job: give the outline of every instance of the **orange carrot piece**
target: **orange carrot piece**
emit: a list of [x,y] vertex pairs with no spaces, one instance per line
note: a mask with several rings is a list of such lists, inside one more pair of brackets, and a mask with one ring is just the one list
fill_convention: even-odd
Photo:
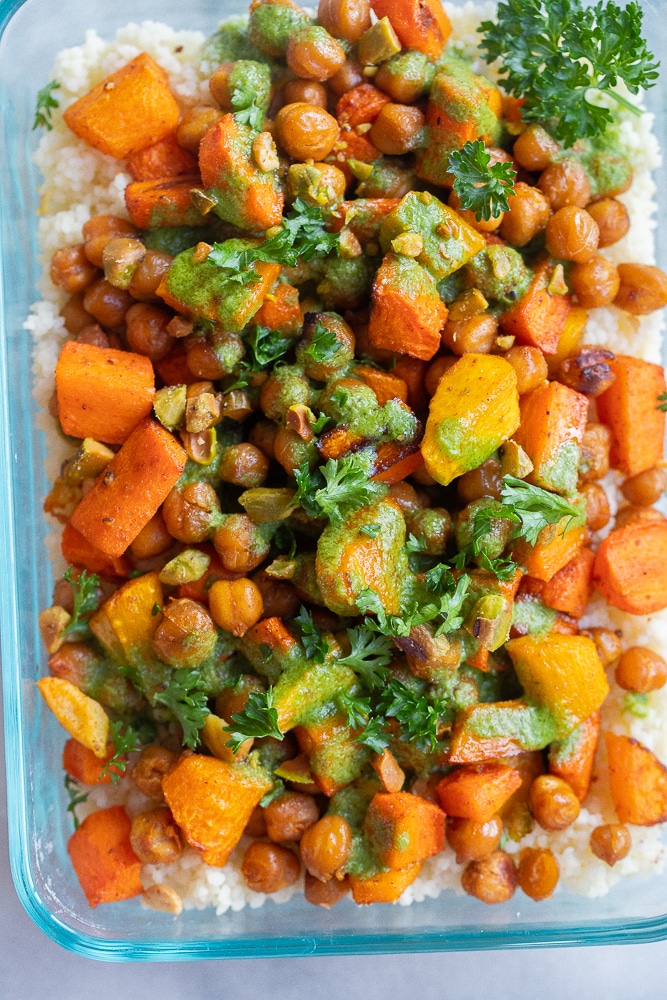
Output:
[[158,423],[147,417],[136,428],[90,491],[84,496],[72,515],[71,523],[84,537],[103,552],[112,557],[121,556],[143,527],[154,515],[183,472],[187,456],[179,442]]
[[580,801],[584,801],[589,791],[595,755],[598,743],[600,728],[600,714],[599,709],[587,719],[580,723],[566,739],[551,745],[549,752],[549,773],[566,780]]
[[648,826],[667,821],[667,769],[647,747],[630,737],[608,732],[604,734],[608,757],[610,789],[619,822]]
[[588,311],[579,305],[573,305],[568,313],[555,353],[546,356],[549,378],[552,379],[556,377],[560,364],[576,350],[583,335],[588,318]]
[[526,574],[539,580],[547,582],[575,556],[588,540],[588,534],[585,526],[580,525],[566,529],[567,521],[565,517],[561,522],[547,526],[541,531],[536,544],[532,546],[520,539],[514,546],[514,558],[524,569]]
[[262,767],[246,763],[232,763],[199,754],[184,753],[174,768],[163,778],[162,787],[166,801],[185,838],[207,864],[220,867],[225,865],[233,849],[240,839],[254,809],[262,798],[273,786],[273,780]]
[[506,718],[512,719],[516,715],[516,724],[507,725],[507,731],[519,731],[526,711],[526,703],[520,699],[495,703],[491,706],[485,704],[464,708],[457,716],[452,732],[448,763],[453,764],[479,763],[503,757],[512,757],[525,751],[514,737],[502,735],[487,737],[478,734],[476,723],[478,718],[485,716],[491,711],[500,710]]
[[175,133],[171,133],[155,143],[140,150],[128,159],[127,169],[135,181],[148,181],[197,174],[198,170],[197,158],[178,144]]
[[369,83],[363,83],[354,87],[342,95],[339,99],[336,106],[336,117],[342,127],[346,125],[353,128],[359,125],[374,122],[385,105],[391,103],[391,99],[388,95]]
[[279,617],[272,617],[263,619],[250,629],[244,637],[244,644],[258,648],[262,646],[268,647],[274,656],[290,656],[300,647]]
[[91,146],[116,158],[124,158],[158,141],[174,131],[179,121],[179,107],[169,88],[168,77],[162,68],[146,53],[142,53],[100,83],[64,111],[64,120],[72,131]]
[[460,768],[441,779],[436,788],[441,807],[447,815],[471,819],[481,823],[487,822],[494,816],[521,784],[521,777],[517,771],[507,764],[495,762],[489,762]]
[[527,480],[534,485],[567,495],[572,494],[576,488],[579,456],[588,415],[588,400],[586,396],[558,382],[554,381],[539,387],[520,398],[521,423],[513,438],[526,451],[534,467]]
[[664,371],[662,367],[636,358],[619,355],[608,363],[616,377],[610,387],[596,399],[599,420],[608,426],[612,435],[610,458],[611,466],[630,478],[653,467],[663,458],[666,414],[658,408],[658,396],[664,393],[666,388]]
[[360,379],[374,391],[379,405],[382,406],[391,399],[397,398],[407,404],[408,391],[406,382],[393,372],[387,372],[365,365],[357,365],[352,372],[353,377]]
[[350,884],[353,898],[356,904],[363,905],[378,903],[393,903],[398,900],[406,888],[416,880],[421,872],[422,861],[411,864],[402,869],[392,869],[363,878],[359,876],[350,875]]
[[[336,165],[345,175],[347,184],[357,183],[348,163],[349,160],[356,160],[363,163],[372,163],[381,156],[380,152],[374,144],[368,139],[367,135],[359,135],[354,131],[342,132],[332,152],[323,161]],[[335,224],[333,218],[331,224]]]
[[177,226],[193,226],[204,225],[206,221],[191,200],[190,190],[201,185],[200,177],[196,174],[182,177],[172,177],[135,181],[127,185],[125,191],[125,201],[132,223],[139,228],[153,228]]
[[552,264],[548,261],[543,261],[536,269],[528,290],[511,308],[500,315],[499,320],[501,326],[506,333],[514,335],[520,344],[539,347],[545,354],[554,354],[557,350],[571,306],[568,296],[549,293],[548,288],[552,272]]
[[556,610],[564,612],[575,618],[579,618],[584,614],[592,593],[592,575],[595,555],[589,547],[583,547],[573,558],[548,581],[544,587],[541,598],[544,604]]
[[451,23],[439,0],[372,0],[371,6],[379,18],[388,17],[400,41],[405,48],[416,49],[436,59],[441,53],[452,30]]
[[142,419],[151,412],[155,391],[153,369],[149,359],[142,355],[67,340],[61,351],[55,370],[55,377],[59,418],[64,433],[80,438],[90,437],[108,444],[123,444]]
[[371,342],[374,347],[406,354],[422,360],[430,360],[440,347],[440,332],[446,321],[448,312],[437,291],[437,287],[427,271],[414,260],[391,253],[386,254],[378,271],[373,285],[370,320],[368,329]]
[[641,521],[613,530],[604,540],[597,551],[593,571],[593,584],[609,604],[622,610],[637,615],[649,614],[667,607],[667,521]]
[[86,817],[68,841],[67,849],[75,872],[90,906],[94,908],[101,903],[118,901],[131,898],[142,893],[143,889],[140,878],[141,863],[133,851],[130,841],[131,822],[123,806],[119,805],[97,811]]
[[300,330],[303,320],[299,297],[299,292],[297,288],[286,283],[282,283],[275,286],[267,296],[259,309],[252,318],[251,322],[267,327],[272,330],[280,330],[285,336],[297,334]]
[[64,745],[62,761],[63,770],[81,784],[92,785],[107,783],[112,780],[112,773],[119,774],[123,773],[113,764],[103,775],[104,768],[114,756],[114,748],[113,743],[108,743],[106,757],[100,759],[93,752],[73,738],[69,738]]
[[65,525],[61,539],[61,549],[64,559],[70,564],[87,570],[98,575],[108,577],[127,577],[133,567],[131,560],[125,555],[112,558],[92,544],[70,523]]
[[193,374],[187,363],[187,350],[184,344],[177,342],[175,347],[162,359],[155,363],[155,369],[163,383],[167,386],[179,385],[183,384],[188,385],[201,381],[200,376]]
[[363,824],[363,829],[380,861],[389,868],[400,869],[438,853],[444,846],[445,814],[436,804],[416,795],[405,792],[377,792],[370,803]]
[[[374,481],[383,482],[390,485],[401,481],[422,467],[424,463],[423,456],[419,447],[415,446],[416,450],[406,455],[399,457],[371,477]],[[381,455],[385,445],[378,447],[378,461],[375,467],[389,460],[389,456]]]

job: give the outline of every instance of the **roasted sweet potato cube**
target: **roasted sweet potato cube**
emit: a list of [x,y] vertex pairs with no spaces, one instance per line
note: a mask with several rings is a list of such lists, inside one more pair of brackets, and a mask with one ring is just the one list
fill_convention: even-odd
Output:
[[521,400],[521,423],[514,436],[514,440],[524,449],[534,466],[533,471],[526,478],[531,484],[565,495],[572,495],[576,490],[581,443],[586,426],[588,410],[588,400],[586,396],[554,380],[524,395]]
[[500,324],[505,332],[516,337],[519,343],[538,347],[546,354],[556,354],[571,307],[569,298],[563,295],[550,293],[548,289],[552,273],[552,264],[548,261],[543,261],[536,269],[530,286],[521,298],[508,310],[500,315]]
[[447,815],[471,819],[484,824],[493,817],[521,784],[521,776],[515,769],[505,763],[489,762],[481,764],[463,767],[442,778],[436,788],[441,807]]
[[378,792],[371,801],[364,819],[363,829],[380,861],[389,868],[400,869],[431,856],[442,850],[444,845],[445,815],[437,805],[419,796],[404,792]]
[[666,413],[658,408],[658,397],[665,392],[665,375],[662,366],[639,359],[618,354],[609,364],[616,377],[610,387],[597,398],[598,418],[610,428],[612,435],[610,458],[611,466],[630,478],[653,467],[663,458]]
[[359,905],[365,905],[375,903],[393,903],[398,900],[406,888],[416,880],[421,872],[422,862],[418,861],[401,869],[393,869],[382,871],[367,877],[350,875],[350,884],[354,901]]
[[439,0],[373,0],[371,5],[379,18],[388,17],[397,36],[404,47],[420,51],[433,58],[437,58],[441,53],[452,31],[451,23]]
[[638,741],[627,736],[606,732],[604,736],[608,755],[610,789],[619,822],[648,826],[667,821],[667,769],[651,751]]
[[139,228],[154,228],[180,226],[196,226],[205,224],[205,220],[190,198],[191,189],[200,186],[200,178],[196,175],[174,178],[170,177],[131,182],[125,189],[125,201],[132,223]]
[[373,284],[369,325],[369,337],[374,347],[405,354],[425,360],[432,358],[440,346],[440,332],[447,319],[447,308],[440,298],[435,282],[426,269],[412,259],[389,252],[384,258]]
[[68,852],[75,872],[90,906],[94,908],[101,903],[114,902],[131,898],[142,893],[143,889],[140,878],[141,863],[133,851],[130,841],[131,822],[123,806],[119,805],[96,811],[87,816],[68,841]]
[[600,728],[600,712],[596,711],[587,719],[582,722],[563,740],[551,745],[549,752],[549,773],[566,780],[581,802],[585,800],[590,786],[595,755],[598,743]]

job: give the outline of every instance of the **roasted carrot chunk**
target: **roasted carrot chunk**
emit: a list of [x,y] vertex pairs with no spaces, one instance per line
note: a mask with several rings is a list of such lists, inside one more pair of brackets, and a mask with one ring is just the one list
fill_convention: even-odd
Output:
[[608,363],[616,377],[610,387],[597,398],[598,418],[610,428],[612,435],[610,458],[611,466],[630,477],[652,468],[662,459],[665,430],[666,413],[658,408],[658,397],[665,392],[665,375],[662,367],[639,359],[620,355]]
[[582,722],[563,740],[551,745],[549,752],[549,773],[566,780],[581,802],[586,798],[590,785],[595,754],[598,743],[600,728],[600,712],[596,711],[587,719]]
[[552,273],[552,264],[548,261],[543,261],[536,269],[528,290],[512,307],[500,316],[500,324],[507,333],[516,337],[519,343],[538,347],[546,354],[554,354],[558,349],[560,341],[571,306],[569,298],[563,295],[550,293],[548,289]]
[[148,54],[142,53],[103,81],[64,111],[64,119],[73,132],[94,148],[117,158],[124,158],[158,141],[174,131],[179,121],[179,108],[170,90],[166,73]]
[[373,286],[369,332],[370,340],[374,347],[406,354],[424,360],[432,358],[440,346],[440,332],[447,319],[447,308],[440,298],[434,281],[424,267],[410,258],[388,253],[384,258],[376,276]]
[[170,177],[137,181],[128,184],[125,190],[125,201],[132,223],[139,228],[153,228],[177,226],[193,226],[204,225],[205,220],[190,198],[190,190],[200,184],[200,177],[196,175],[172,178]]
[[72,524],[65,525],[61,539],[61,549],[63,556],[67,563],[87,570],[92,573],[107,577],[126,577],[132,569],[132,561],[126,556],[110,557],[88,541]]
[[526,574],[539,580],[547,582],[574,558],[586,542],[588,537],[586,527],[579,524],[568,526],[568,518],[564,518],[555,525],[549,525],[542,529],[535,545],[531,546],[524,540],[519,540],[514,546],[514,559],[524,567]]
[[521,423],[513,438],[524,449],[535,467],[527,478],[533,485],[569,496],[576,490],[580,449],[587,420],[588,400],[586,396],[554,380],[524,395],[521,400]]
[[619,822],[648,826],[667,821],[667,769],[649,749],[635,739],[608,732],[604,734],[609,765],[610,790]]
[[386,104],[391,103],[391,98],[370,83],[362,83],[343,94],[339,99],[336,106],[336,117],[342,127],[346,125],[353,128],[361,124],[374,122],[380,111]]
[[396,34],[404,47],[418,50],[434,58],[440,55],[452,30],[451,23],[439,0],[385,0],[373,0],[371,5],[379,18],[388,17]]
[[65,743],[62,760],[63,768],[69,775],[82,784],[91,785],[106,783],[112,781],[112,773],[119,774],[122,772],[114,764],[103,774],[104,769],[114,755],[114,747],[112,743],[107,744],[106,757],[101,759],[89,749],[75,739],[70,737]]
[[265,326],[272,330],[279,330],[285,336],[295,335],[300,331],[303,320],[300,304],[298,289],[286,283],[279,283],[267,295],[259,309],[253,317],[252,322]]
[[442,778],[436,788],[441,807],[447,815],[466,818],[485,823],[493,817],[521,784],[521,775],[508,764],[489,762],[478,765],[463,767]]
[[350,875],[350,884],[354,901],[359,905],[365,905],[375,903],[392,903],[397,901],[408,886],[416,880],[421,872],[422,862],[418,861],[401,869],[391,869],[387,871],[382,871],[370,876],[363,878],[354,875]]
[[614,530],[605,538],[597,551],[593,571],[593,584],[608,603],[624,611],[638,615],[649,614],[667,607],[667,521],[643,522],[639,521]]
[[579,618],[584,614],[592,593],[592,575],[595,555],[589,547],[582,547],[574,557],[547,582],[543,590],[541,599],[547,606],[570,615],[575,618]]
[[89,814],[69,839],[68,852],[75,872],[90,906],[97,907],[100,903],[113,902],[131,898],[142,893],[143,889],[140,878],[141,863],[133,851],[130,841],[131,822],[123,806],[114,806]]
[[389,868],[400,869],[431,856],[442,850],[444,845],[445,815],[437,805],[419,796],[404,792],[378,792],[371,801],[364,820],[363,828],[381,862]]
[[179,145],[174,132],[155,143],[140,150],[128,159],[127,168],[135,181],[146,181],[177,177],[187,175],[196,175],[198,170],[198,161],[190,152]]

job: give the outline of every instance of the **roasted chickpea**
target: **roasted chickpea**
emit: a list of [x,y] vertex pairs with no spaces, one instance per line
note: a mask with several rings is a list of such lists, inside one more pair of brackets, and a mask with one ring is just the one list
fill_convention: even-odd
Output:
[[149,303],[137,302],[128,309],[125,317],[126,327],[126,339],[131,350],[138,354],[144,355],[154,362],[162,360],[172,348],[174,341],[167,331],[167,327],[172,317],[172,313],[166,309]]
[[590,847],[593,854],[612,867],[627,856],[631,847],[631,836],[627,827],[623,824],[604,824],[593,829],[590,838]]
[[180,831],[168,807],[162,806],[155,809],[135,815],[132,820],[130,834],[130,842],[134,852],[143,864],[171,864],[179,858],[183,851],[183,843]]
[[325,28],[319,25],[309,25],[293,33],[287,42],[286,57],[287,65],[294,74],[300,78],[322,82],[329,79],[344,65],[346,58],[345,51],[340,44]]
[[499,228],[500,235],[510,245],[517,248],[522,247],[529,243],[537,234],[545,229],[551,214],[551,206],[545,195],[537,188],[522,182],[516,182],[514,193],[508,199],[509,209],[502,217]]
[[288,82],[283,89],[282,96],[284,105],[296,103],[306,103],[326,109],[328,101],[325,87],[320,83],[315,81],[299,79],[295,79]]
[[404,481],[400,481],[389,486],[389,496],[401,509],[405,517],[413,513],[423,506],[422,499],[413,486]]
[[444,555],[448,541],[452,533],[452,519],[448,511],[440,507],[431,507],[424,509],[418,509],[406,517],[406,522],[410,533],[423,540],[425,551],[430,555]]
[[248,434],[248,440],[260,450],[270,462],[274,457],[274,443],[277,430],[276,424],[272,421],[263,419],[258,421]]
[[553,775],[540,775],[533,782],[530,788],[529,797],[530,808],[535,819],[545,830],[558,830],[565,829],[578,817],[580,810],[579,800],[566,781]]
[[173,258],[167,253],[153,249],[147,249],[144,257],[134,272],[127,289],[134,298],[140,301],[149,301],[158,300],[156,290],[169,267]]
[[642,506],[628,505],[619,509],[615,518],[615,527],[618,528],[624,527],[630,524],[640,522],[651,522],[665,520],[665,515],[655,507],[651,506]]
[[522,891],[536,902],[551,897],[557,885],[560,873],[558,863],[551,850],[547,848],[527,847],[520,852],[517,874],[517,882]]
[[84,290],[98,277],[98,268],[91,264],[85,252],[85,244],[80,244],[58,249],[51,258],[50,275],[51,279],[56,286],[71,295]]
[[179,145],[194,155],[198,155],[200,143],[204,136],[222,117],[222,111],[218,108],[207,106],[195,106],[183,114],[176,131],[176,137]]
[[162,616],[153,637],[151,645],[157,656],[164,662],[175,668],[195,668],[213,653],[217,639],[217,630],[208,610],[205,606],[189,598],[172,599],[162,610]]
[[270,802],[265,808],[264,812],[268,837],[275,842],[297,842],[301,840],[306,831],[314,825],[319,819],[319,811],[314,796],[295,791],[285,791]]
[[220,627],[240,638],[262,617],[264,611],[262,596],[260,590],[250,579],[242,578],[234,580],[216,580],[209,590],[209,607],[212,618]]
[[262,569],[253,574],[252,580],[261,592],[264,608],[263,617],[270,617],[291,618],[297,614],[301,605],[302,601],[294,587],[289,581],[277,579],[267,574]]
[[554,212],[568,206],[583,208],[591,201],[591,190],[585,168],[577,159],[566,157],[549,165],[541,174],[538,183],[539,188],[547,198]]
[[60,314],[63,319],[66,331],[74,336],[78,335],[82,329],[94,322],[93,316],[85,310],[83,303],[83,293],[78,293],[70,297],[60,311]]
[[645,315],[667,306],[667,275],[660,268],[650,265],[630,263],[618,264],[618,271],[620,279],[620,289],[613,303],[618,307],[633,315]]
[[490,353],[495,344],[498,331],[498,322],[495,316],[488,313],[482,313],[461,321],[448,321],[442,331],[441,335],[443,344],[456,355],[461,356],[468,353]]
[[587,309],[603,307],[612,303],[618,293],[620,286],[620,278],[616,265],[601,255],[597,254],[589,262],[574,264],[569,272],[568,281],[571,289],[577,297],[579,304]]
[[92,217],[83,224],[82,231],[85,247],[85,255],[94,266],[99,268],[103,267],[103,250],[110,239],[123,236],[134,237],[138,236],[138,230],[131,222],[113,215],[106,214]]
[[497,231],[501,225],[505,214],[501,212],[495,216],[492,215],[488,220],[483,218],[478,218],[475,212],[470,209],[462,209],[459,195],[452,189],[449,194],[447,204],[457,212],[465,222],[480,233],[491,233]]
[[159,510],[144,526],[131,544],[131,552],[135,559],[142,560],[150,559],[167,551],[173,543],[173,538],[170,534],[165,523],[161,510]]
[[252,813],[250,818],[244,830],[244,834],[256,838],[266,837],[266,823],[264,817],[264,809],[260,806],[256,806]]
[[158,799],[163,799],[162,779],[177,763],[178,755],[164,747],[156,744],[144,747],[130,773],[130,779],[140,792],[149,798]]
[[484,496],[489,496],[500,499],[503,484],[501,464],[496,458],[490,458],[477,468],[460,476],[457,480],[457,492],[459,499],[462,503],[467,504]]
[[615,198],[606,198],[588,205],[587,210],[596,222],[600,231],[599,248],[607,247],[617,242],[625,236],[628,231],[630,224],[628,212],[624,205]]
[[496,850],[500,842],[502,831],[502,823],[498,815],[484,823],[465,818],[453,817],[448,817],[447,821],[446,834],[448,844],[456,852],[456,860],[459,864],[482,860]]
[[349,882],[348,878],[340,879],[331,879],[324,883],[306,871],[304,883],[304,895],[306,900],[313,905],[321,906],[328,910],[342,900],[349,893]]
[[277,844],[260,841],[255,841],[246,849],[241,866],[241,872],[249,888],[254,891],[270,894],[292,885],[298,879],[300,872],[300,864],[296,855],[288,848]]
[[508,901],[514,894],[517,882],[516,871],[512,858],[502,850],[496,850],[481,860],[469,862],[461,877],[461,885],[467,894],[475,897],[488,904],[494,904]]
[[609,363],[615,359],[613,353],[604,348],[584,347],[572,354],[561,362],[557,371],[557,377],[559,381],[578,392],[595,397],[599,395],[607,389],[615,379],[615,375]]
[[182,489],[173,488],[165,500],[162,509],[164,519],[167,529],[172,537],[189,544],[203,541],[210,537],[221,518],[220,505],[216,494],[210,483],[194,482]]
[[589,482],[580,487],[580,492],[586,501],[586,523],[589,530],[593,532],[599,531],[607,525],[611,517],[609,501],[605,490],[599,483]]
[[254,569],[266,558],[270,550],[270,544],[262,525],[257,526],[246,514],[232,514],[227,517],[222,526],[215,530],[212,541],[227,571],[246,573]]
[[633,505],[646,506],[656,503],[667,490],[667,474],[663,468],[653,467],[625,480],[621,487],[621,491],[627,500]]
[[352,829],[345,818],[335,813],[329,813],[321,818],[308,829],[301,838],[300,847],[302,860],[309,873],[322,881],[328,881],[339,873],[348,860],[352,846]]
[[201,379],[214,381],[231,372],[235,366],[243,357],[245,353],[245,348],[241,339],[238,334],[214,331],[206,336],[198,336],[188,339],[186,343],[187,351],[187,365],[192,374]]
[[603,667],[607,667],[619,657],[622,649],[620,632],[616,632],[602,627],[594,627],[586,630],[582,630],[581,634],[593,640],[595,644],[597,652]]
[[660,656],[652,650],[644,646],[633,646],[626,650],[621,656],[615,670],[615,678],[618,685],[626,690],[645,693],[662,688],[667,682],[667,662]]
[[123,323],[133,300],[129,292],[115,287],[104,278],[100,278],[93,282],[84,292],[83,303],[85,310],[97,320],[103,327],[110,328],[120,327]]
[[294,475],[295,471],[306,461],[311,468],[316,464],[318,454],[314,440],[306,441],[297,431],[290,428],[279,428],[276,434],[274,444],[274,456],[277,463],[290,475]]
[[520,395],[531,391],[544,384],[548,375],[547,363],[542,352],[539,348],[523,345],[517,345],[509,349],[504,356],[514,369],[517,379],[517,389]]
[[415,106],[390,103],[382,107],[369,132],[369,138],[380,151],[389,155],[402,155],[415,149],[420,143],[425,120],[423,112]]
[[555,258],[580,263],[587,263],[595,257],[598,245],[599,232],[596,224],[592,218],[584,209],[573,206],[566,206],[556,211],[547,224],[546,231],[546,244],[548,252]]
[[363,33],[371,26],[370,7],[368,0],[320,0],[318,7],[318,21],[334,38],[340,38],[352,43],[357,42]]
[[579,463],[579,478],[582,483],[592,482],[603,478],[609,470],[609,453],[611,442],[611,433],[606,425],[598,423],[587,423],[582,440],[581,451]]
[[252,444],[243,442],[236,445],[231,445],[224,450],[220,459],[219,472],[221,480],[246,488],[260,487],[265,481],[269,470],[269,461],[260,449]]
[[513,151],[513,157],[519,165],[530,171],[544,171],[549,165],[554,157],[559,153],[560,149],[558,142],[549,135],[541,125],[531,124],[519,135],[514,144]]
[[321,161],[329,154],[338,138],[339,128],[337,121],[323,109],[304,102],[298,102],[281,107],[276,118],[277,137],[289,156],[296,160],[304,161],[310,159]]
[[365,77],[363,76],[361,64],[355,59],[348,58],[343,65],[328,81],[328,87],[337,98],[365,81]]
[[107,348],[111,347],[110,340],[110,335],[107,334],[98,323],[91,323],[83,327],[79,332],[76,338],[78,343],[83,343],[98,347]]

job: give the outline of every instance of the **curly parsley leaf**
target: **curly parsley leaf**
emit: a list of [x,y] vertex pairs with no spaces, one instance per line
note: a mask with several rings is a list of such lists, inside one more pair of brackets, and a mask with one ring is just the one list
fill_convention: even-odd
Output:
[[109,728],[109,738],[114,747],[114,754],[104,765],[100,774],[100,778],[110,775],[112,782],[116,785],[120,778],[120,774],[126,772],[128,754],[139,750],[150,740],[150,736],[135,729],[132,725],[121,720],[111,720]]
[[250,692],[244,711],[232,714],[229,726],[223,728],[232,735],[227,744],[236,753],[244,741],[250,738],[272,737],[281,741],[284,735],[278,725],[278,716],[273,701],[273,688],[269,687],[265,692]]
[[315,420],[311,421],[311,427],[315,435],[319,435],[327,425],[333,419],[322,413],[319,413]]
[[454,176],[453,188],[459,198],[462,209],[472,210],[478,220],[488,220],[497,218],[509,209],[508,197],[514,193],[514,180],[516,173],[510,163],[498,162],[491,165],[491,158],[482,140],[472,142],[466,142],[462,149],[453,151],[449,158],[449,170]]
[[324,663],[326,656],[329,651],[329,643],[326,637],[321,634],[314,624],[312,616],[302,604],[299,614],[294,619],[298,624],[301,631],[301,636],[306,655],[309,659],[316,663]]
[[371,711],[371,702],[369,697],[356,696],[346,691],[342,691],[336,696],[336,700],[341,708],[346,714],[346,722],[349,727],[355,729],[361,729],[367,724]]
[[378,710],[387,718],[395,718],[401,729],[401,740],[413,743],[420,749],[428,751],[434,749],[436,745],[441,711],[441,706],[430,701],[423,692],[419,693],[413,690],[396,678],[392,678],[380,696]]
[[433,602],[414,603],[409,607],[403,606],[398,615],[388,614],[384,609],[376,593],[367,587],[358,596],[356,602],[359,611],[366,615],[372,613],[376,615],[376,619],[366,618],[365,623],[366,628],[389,636],[408,637],[412,628],[430,622],[436,623],[434,635],[438,636],[460,628],[464,620],[461,612],[470,584],[470,577],[464,573],[455,584],[454,589],[438,595]]
[[339,658],[338,663],[347,665],[353,669],[368,690],[372,690],[382,685],[387,677],[387,665],[391,662],[394,652],[394,646],[390,638],[380,634],[372,633],[362,625],[347,630],[347,635],[350,641],[351,648],[350,653],[343,657]]
[[53,96],[53,91],[59,89],[61,85],[55,80],[51,80],[41,89],[38,92],[36,100],[36,108],[32,130],[43,127],[49,131],[53,128],[51,120],[52,116],[54,110],[59,107],[59,103]]
[[98,590],[100,581],[98,576],[83,570],[77,576],[73,576],[73,569],[70,565],[64,574],[64,579],[71,584],[74,602],[71,620],[63,630],[62,636],[70,636],[81,637],[88,632],[88,619],[93,612],[97,610],[99,602],[99,595]]
[[630,2],[624,9],[610,1],[584,7],[581,0],[504,0],[498,5],[495,21],[484,21],[478,29],[484,36],[480,46],[486,62],[500,61],[499,75],[505,88],[516,97],[523,98],[522,115],[524,121],[547,122],[552,135],[571,146],[578,138],[600,136],[613,121],[611,112],[588,99],[597,91],[610,95],[621,106],[638,114],[638,109],[613,89],[621,79],[632,94],[656,84],[658,66],[641,35],[643,14],[638,2]]
[[370,503],[387,492],[387,488],[384,484],[373,481],[369,476],[367,461],[359,455],[353,454],[340,459],[329,459],[325,465],[310,473],[306,461],[294,473],[298,488],[295,499],[310,517],[328,517],[332,524],[342,524],[347,517],[360,507]]
[[390,738],[385,727],[385,721],[380,717],[372,717],[358,734],[356,737],[356,741],[368,747],[376,753],[381,753],[390,744]]
[[69,774],[65,773],[64,786],[68,794],[69,802],[68,800],[67,811],[71,813],[75,832],[79,828],[80,822],[76,812],[76,807],[86,802],[89,796],[89,792],[83,792],[81,784]]
[[282,337],[279,332],[255,323],[245,334],[244,339],[251,349],[252,355],[252,362],[251,367],[253,371],[260,371],[286,354],[294,344],[293,339]]
[[341,345],[334,331],[330,329],[318,320],[312,332],[310,341],[303,353],[317,363],[327,363],[331,361],[340,349]]
[[183,743],[192,750],[200,743],[199,733],[210,711],[207,704],[208,696],[201,687],[202,679],[197,669],[178,669],[173,671],[173,676],[164,690],[153,695],[152,702],[157,702],[166,706],[183,728]]
[[[520,526],[514,533],[515,537],[523,537],[532,545],[536,544],[540,531],[549,524],[555,524],[568,517],[567,528],[572,521],[580,516],[580,511],[565,499],[559,495],[527,483],[523,480],[506,475],[503,479],[503,487],[501,491],[502,514],[487,508],[479,511],[481,531],[486,520],[500,516],[513,521]],[[478,530],[476,516],[475,531]]]
[[256,105],[255,99],[256,95],[251,86],[245,82],[241,82],[234,87],[230,96],[230,103],[234,119],[240,124],[250,125],[255,131],[261,131],[265,117],[265,111]]

